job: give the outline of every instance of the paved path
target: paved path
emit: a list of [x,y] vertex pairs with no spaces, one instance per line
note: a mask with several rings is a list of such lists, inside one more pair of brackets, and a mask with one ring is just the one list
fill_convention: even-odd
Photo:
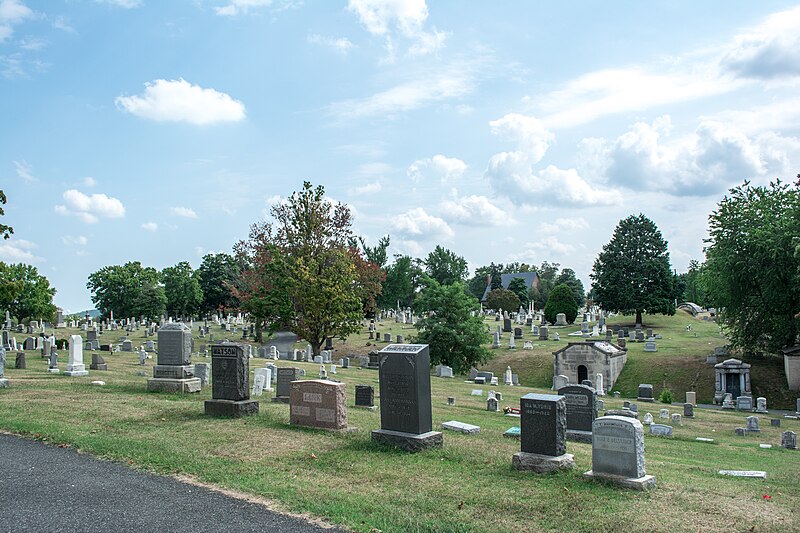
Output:
[[161,477],[133,470],[120,464],[99,460],[69,448],[61,448],[9,435],[0,434],[0,531],[73,532],[190,532],[223,531],[227,533],[256,531],[311,532],[329,531],[301,519],[276,513],[258,504],[241,500],[204,488],[184,483],[169,477]]

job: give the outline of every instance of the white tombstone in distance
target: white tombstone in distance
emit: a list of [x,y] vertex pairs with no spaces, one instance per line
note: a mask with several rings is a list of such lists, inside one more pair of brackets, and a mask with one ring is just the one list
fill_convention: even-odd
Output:
[[64,374],[68,376],[86,376],[88,374],[83,363],[83,342],[80,335],[71,335],[70,338],[68,363]]
[[598,396],[604,396],[605,394],[603,380],[603,374],[601,373],[597,373],[596,376],[595,385],[595,389]]
[[510,366],[507,366],[507,368],[504,375],[504,385],[508,385],[509,386],[513,385],[512,372]]

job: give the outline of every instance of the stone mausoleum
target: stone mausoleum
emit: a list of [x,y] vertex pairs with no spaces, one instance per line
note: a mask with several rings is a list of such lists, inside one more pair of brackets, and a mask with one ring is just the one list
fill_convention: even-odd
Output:
[[627,360],[627,350],[607,341],[591,341],[589,342],[570,342],[566,347],[554,352],[554,376],[563,375],[569,377],[569,383],[580,384],[585,380],[594,380],[597,373],[603,374],[604,388],[609,391],[612,389]]
[[737,359],[728,359],[723,362],[715,365],[715,391],[714,402],[718,404],[722,403],[726,393],[731,393],[734,401],[740,396],[752,396],[750,380],[750,371],[751,365],[743,362]]

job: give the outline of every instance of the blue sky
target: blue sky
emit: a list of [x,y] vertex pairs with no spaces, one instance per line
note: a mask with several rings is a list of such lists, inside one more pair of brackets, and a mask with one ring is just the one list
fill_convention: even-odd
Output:
[[701,260],[708,215],[729,188],[747,179],[760,184],[779,177],[789,181],[800,169],[800,5],[784,1],[544,2],[482,2],[403,0],[296,1],[288,0],[65,0],[0,0],[0,186],[9,198],[3,222],[16,227],[12,239],[0,243],[0,261],[33,263],[57,287],[56,304],[74,312],[91,306],[86,276],[104,266],[136,260],[159,269],[187,259],[197,268],[204,253],[226,251],[281,198],[300,188],[304,179],[325,186],[328,195],[353,207],[355,231],[373,242],[390,233],[391,252],[423,257],[439,243],[465,257],[473,268],[493,261],[556,262],[574,269],[588,287],[592,263],[620,219],[641,212],[656,222],[669,242],[673,267],[683,272],[691,259]]

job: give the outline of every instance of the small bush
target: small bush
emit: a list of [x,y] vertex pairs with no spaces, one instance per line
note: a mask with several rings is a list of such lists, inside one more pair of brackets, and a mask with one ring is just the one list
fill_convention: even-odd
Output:
[[673,401],[673,396],[672,392],[668,389],[664,388],[661,392],[659,399],[661,403],[667,404],[671,404]]

